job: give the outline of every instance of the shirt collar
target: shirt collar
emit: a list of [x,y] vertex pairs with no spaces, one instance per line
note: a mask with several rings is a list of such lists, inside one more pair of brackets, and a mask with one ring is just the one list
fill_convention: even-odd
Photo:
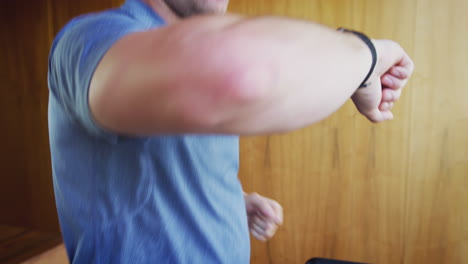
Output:
[[160,25],[165,24],[165,22],[162,17],[161,17],[148,5],[141,0],[126,0],[126,2],[121,6],[121,10],[126,12],[136,19],[146,24],[149,23],[149,26],[156,26]]

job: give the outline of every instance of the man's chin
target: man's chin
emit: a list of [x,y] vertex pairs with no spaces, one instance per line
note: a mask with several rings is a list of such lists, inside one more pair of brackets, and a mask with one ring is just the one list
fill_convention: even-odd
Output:
[[225,14],[227,10],[227,8],[228,2],[223,1],[221,0],[215,1],[211,0],[210,2],[204,2],[205,6],[202,7],[201,6],[199,11],[202,11],[199,13],[208,14]]

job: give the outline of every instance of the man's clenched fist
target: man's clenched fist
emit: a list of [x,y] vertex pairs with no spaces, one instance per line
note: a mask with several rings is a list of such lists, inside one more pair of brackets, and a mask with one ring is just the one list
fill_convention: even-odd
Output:
[[367,87],[358,89],[352,97],[353,101],[360,113],[367,117],[370,121],[378,123],[387,120],[393,119],[393,114],[391,111],[395,103],[400,97],[403,87],[405,86],[413,71],[414,65],[410,58],[400,45],[395,42],[388,40],[373,40],[377,53],[377,63],[373,73],[369,79],[370,84]]
[[275,201],[261,196],[256,193],[246,194],[244,196],[246,207],[248,219],[249,229],[252,235],[261,241],[265,241],[271,238],[275,233],[279,225],[283,224],[283,211],[281,205]]

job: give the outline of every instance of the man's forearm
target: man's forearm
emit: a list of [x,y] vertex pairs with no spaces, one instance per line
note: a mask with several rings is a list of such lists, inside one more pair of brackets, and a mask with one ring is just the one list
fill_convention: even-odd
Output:
[[[326,117],[339,108],[353,93],[368,72],[371,64],[371,53],[363,42],[352,34],[341,33],[319,25],[307,22],[275,17],[245,18],[234,16],[214,16],[189,19],[158,30],[136,34],[125,39],[110,50],[113,59],[103,60],[101,71],[108,74],[94,81],[94,85],[102,87],[94,92],[104,110],[97,119],[107,118],[107,127],[123,133],[139,134],[200,132],[211,133],[257,134],[286,131],[308,125]],[[99,97],[106,86],[112,86],[113,93]]]

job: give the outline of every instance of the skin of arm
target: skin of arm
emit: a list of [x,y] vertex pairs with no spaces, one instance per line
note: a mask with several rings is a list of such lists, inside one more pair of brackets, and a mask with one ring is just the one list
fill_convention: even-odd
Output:
[[323,119],[338,109],[345,101],[351,97],[369,70],[371,62],[371,55],[367,46],[352,34],[341,33],[320,25],[303,21],[272,17],[248,18],[234,15],[216,16],[211,15],[189,18],[155,30],[131,34],[118,41],[106,54],[98,66],[92,79],[89,95],[90,107],[96,121],[105,128],[118,133],[133,135],[149,135],[163,133],[221,133],[247,135],[283,132],[303,127]]
[[[371,54],[367,46],[356,36],[344,33],[310,22],[273,17],[247,18],[235,15],[217,16],[212,15],[188,18],[158,29],[128,35],[111,47],[98,66],[92,80],[89,94],[90,108],[96,121],[102,126],[117,133],[132,135],[150,135],[166,133],[219,133],[249,135],[283,132],[307,126],[330,115],[351,97],[359,111],[374,123],[394,118],[390,110],[413,71],[413,63],[400,46],[392,41],[373,40],[378,54],[378,62],[366,88],[355,90],[369,70],[371,63]],[[244,194],[250,231],[257,239],[264,240],[271,238],[283,220],[282,208],[276,201],[255,194]]]

